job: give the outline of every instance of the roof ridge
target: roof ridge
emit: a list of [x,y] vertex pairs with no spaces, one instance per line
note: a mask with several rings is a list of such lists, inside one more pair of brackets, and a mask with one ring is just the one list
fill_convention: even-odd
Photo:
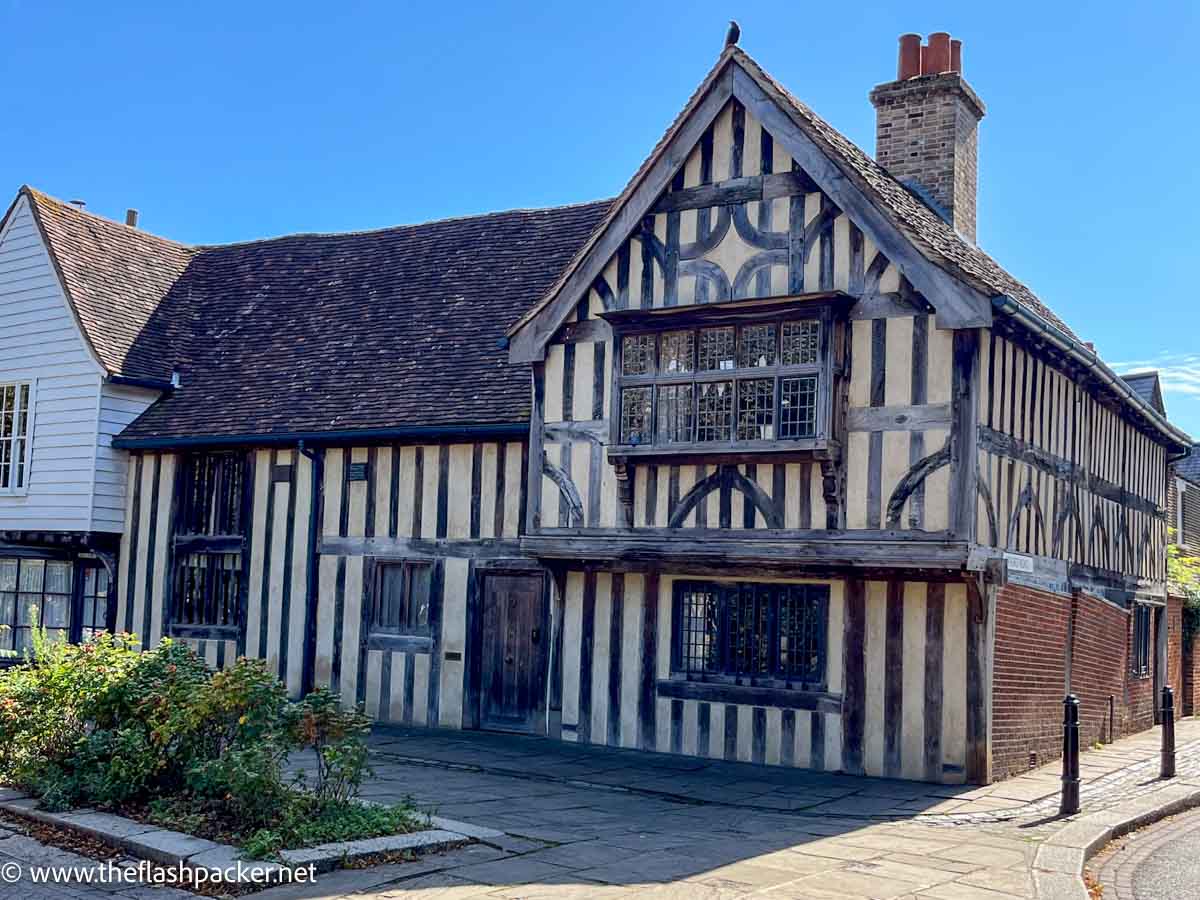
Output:
[[18,193],[25,193],[38,202],[54,206],[67,213],[96,220],[106,226],[115,226],[137,236],[164,242],[172,245],[180,250],[193,251],[197,249],[196,245],[189,244],[143,229],[77,206],[45,192],[29,184],[23,184]]
[[604,198],[540,207],[520,207],[430,219],[418,222],[397,224],[373,228],[342,231],[301,231],[267,237],[219,243],[187,243],[163,236],[78,207],[70,203],[26,183],[19,189],[39,202],[51,204],[68,213],[94,219],[107,226],[114,225],[136,235],[166,242],[182,250],[196,253],[293,239],[351,237],[412,229],[435,225],[465,222],[516,214],[546,213],[610,203],[616,198]]
[[201,251],[208,251],[262,244],[301,238],[326,238],[351,237],[402,231],[436,225],[475,221],[516,214],[547,213],[612,203],[615,198],[602,198],[593,200],[542,207],[520,207],[472,214],[431,219],[418,222],[384,226],[377,228],[324,232],[296,232],[269,237],[224,243],[187,245]]

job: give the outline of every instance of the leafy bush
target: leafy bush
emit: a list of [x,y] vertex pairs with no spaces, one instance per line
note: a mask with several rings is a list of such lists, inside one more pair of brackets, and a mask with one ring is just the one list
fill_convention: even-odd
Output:
[[[368,807],[354,800],[369,770],[365,739],[370,721],[358,710],[342,710],[337,696],[321,689],[293,705],[288,702],[285,688],[260,661],[241,659],[227,671],[212,673],[188,646],[167,639],[146,653],[131,635],[102,635],[81,646],[37,640],[35,661],[0,672],[0,781],[38,793],[44,806],[59,809],[85,805],[144,812],[147,817],[177,827],[244,841],[255,851],[274,852],[286,846],[407,831],[415,824],[409,807]],[[311,792],[301,776],[289,783],[283,772],[290,752],[314,750],[318,766]]]

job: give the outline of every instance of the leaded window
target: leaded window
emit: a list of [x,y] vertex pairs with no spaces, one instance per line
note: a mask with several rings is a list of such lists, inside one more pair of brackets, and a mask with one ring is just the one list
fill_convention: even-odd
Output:
[[178,476],[173,541],[174,564],[168,623],[169,629],[178,633],[231,637],[242,627],[242,603],[246,574],[244,539],[247,501],[247,457],[243,454],[232,452],[192,453],[183,458]]
[[702,326],[622,336],[616,444],[627,446],[673,446],[692,444],[698,451],[714,445],[766,447],[782,441],[812,440],[821,437],[825,429],[822,401],[822,379],[829,377],[821,318],[785,318],[739,325]]
[[732,681],[739,684],[821,690],[825,688],[829,592],[828,585],[810,584],[718,583],[677,581],[674,594],[675,626],[672,670],[678,677],[706,681]]
[[19,654],[32,652],[34,631],[44,628],[50,640],[66,640],[68,636],[73,579],[73,563],[68,561],[22,558],[0,558],[0,651]]
[[30,451],[30,435],[32,395],[32,388],[29,382],[0,383],[0,493],[18,493],[27,489]]
[[106,630],[108,602],[109,578],[107,569],[100,565],[85,565],[79,570],[82,580],[80,616],[80,639],[86,641]]

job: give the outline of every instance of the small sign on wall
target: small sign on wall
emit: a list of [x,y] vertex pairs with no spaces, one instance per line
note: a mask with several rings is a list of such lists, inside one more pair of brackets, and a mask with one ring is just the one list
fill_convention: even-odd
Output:
[[1004,554],[1008,572],[1016,572],[1032,574],[1034,571],[1034,559],[1030,556],[1006,551]]

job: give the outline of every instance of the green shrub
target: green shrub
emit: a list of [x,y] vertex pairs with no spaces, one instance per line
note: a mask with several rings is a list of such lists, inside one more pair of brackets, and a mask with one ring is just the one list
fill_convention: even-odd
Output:
[[[317,690],[295,705],[288,703],[285,686],[258,660],[239,659],[229,670],[213,673],[188,646],[166,639],[145,653],[132,635],[101,635],[82,646],[36,640],[34,659],[0,673],[0,781],[35,792],[48,809],[88,806],[143,809],[150,820],[202,834],[241,840],[254,855],[272,855],[283,847],[384,835],[417,827],[410,806],[369,807],[354,800],[370,771],[365,739],[370,720],[358,709],[343,710],[336,694]],[[289,783],[283,774],[289,753],[298,750],[314,750],[318,769],[310,792],[301,776]]]
[[292,733],[295,746],[314,750],[317,764],[316,781],[312,791],[320,800],[343,803],[357,795],[363,781],[372,774],[368,761],[368,752],[363,738],[370,729],[370,720],[358,709],[346,710],[341,707],[338,696],[324,689],[319,689],[306,696],[292,711]]

